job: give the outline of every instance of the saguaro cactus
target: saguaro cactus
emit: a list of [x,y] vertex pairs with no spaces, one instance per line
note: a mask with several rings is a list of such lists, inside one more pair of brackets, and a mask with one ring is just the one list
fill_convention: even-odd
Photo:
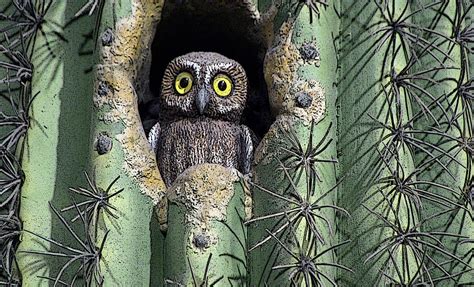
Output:
[[[438,225],[446,215],[469,210],[462,207],[463,187],[455,178],[460,177],[472,178],[472,171],[468,169],[452,169],[470,165],[471,157],[465,166],[459,158],[459,153],[443,147],[441,143],[458,142],[451,133],[459,128],[455,114],[470,114],[456,112],[448,95],[457,91],[453,85],[447,93],[439,89],[452,79],[444,76],[451,71],[461,69],[455,50],[447,47],[460,46],[454,39],[461,23],[453,20],[463,18],[465,8],[460,1],[449,3],[416,3],[393,1],[383,1],[362,7],[358,4],[342,7],[342,20],[347,22],[347,39],[343,33],[342,71],[346,71],[341,80],[342,91],[341,100],[343,133],[340,139],[343,153],[340,158],[342,171],[350,176],[342,183],[341,204],[354,216],[343,224],[345,237],[354,239],[342,259],[355,269],[355,276],[346,276],[344,281],[353,284],[362,280],[371,284],[395,283],[404,285],[421,284],[470,284],[473,279],[465,276],[468,272],[456,272],[452,266],[468,271],[473,267],[468,254],[458,248],[470,246],[471,239],[458,232],[449,232],[446,223]],[[355,150],[361,151],[352,157],[343,156]],[[349,190],[353,192],[356,185],[355,196],[344,196]],[[449,25],[447,31],[441,31],[441,25]],[[458,222],[464,228],[471,223]],[[351,252],[354,248],[360,249],[357,253]],[[450,176],[456,183],[445,179]],[[366,264],[359,264],[362,257]]]
[[[15,286],[368,286],[474,286],[473,237],[473,45],[472,0],[413,1],[383,0],[291,0],[283,1],[261,0],[119,0],[13,0],[0,2],[0,285]],[[250,175],[215,164],[194,165],[181,174],[170,187],[165,186],[146,135],[160,112],[156,105],[164,66],[173,58],[192,51],[215,51],[241,63],[249,78],[249,95],[242,122],[255,132],[255,154]]]

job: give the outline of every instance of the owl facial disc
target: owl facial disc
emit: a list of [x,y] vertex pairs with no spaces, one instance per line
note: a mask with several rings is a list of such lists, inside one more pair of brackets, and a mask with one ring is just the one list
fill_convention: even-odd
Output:
[[209,102],[209,94],[206,90],[205,88],[201,88],[198,93],[197,97],[196,98],[196,104],[198,111],[200,115],[204,115],[203,114]]
[[195,118],[227,121],[236,123],[240,122],[242,114],[246,104],[248,90],[246,73],[241,65],[235,61],[217,53],[211,52],[192,52],[176,58],[169,63],[165,71],[162,82],[162,87],[159,104],[161,121],[173,121],[185,118]]

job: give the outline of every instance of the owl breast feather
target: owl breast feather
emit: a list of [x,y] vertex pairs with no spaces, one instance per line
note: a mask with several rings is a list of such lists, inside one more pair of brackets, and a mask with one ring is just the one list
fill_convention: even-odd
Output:
[[229,122],[203,118],[201,119],[185,119],[167,123],[162,123],[157,155],[157,159],[160,171],[167,186],[170,186],[177,176],[188,168],[194,165],[206,163],[220,164],[226,167],[232,167],[242,172],[241,153],[242,127],[236,124]]

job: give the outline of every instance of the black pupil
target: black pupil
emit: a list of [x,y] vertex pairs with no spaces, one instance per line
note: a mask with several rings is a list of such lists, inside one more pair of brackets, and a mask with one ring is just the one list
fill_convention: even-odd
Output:
[[181,88],[185,88],[187,87],[189,83],[189,79],[187,78],[182,78],[181,80],[180,78],[179,84]]
[[224,80],[220,80],[218,84],[218,86],[219,90],[224,91],[226,90],[227,86],[226,82]]

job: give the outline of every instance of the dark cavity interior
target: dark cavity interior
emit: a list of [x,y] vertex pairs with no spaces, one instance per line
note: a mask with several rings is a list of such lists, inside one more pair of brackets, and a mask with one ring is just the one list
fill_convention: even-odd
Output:
[[139,104],[141,118],[146,132],[157,122],[159,110],[157,104],[160,93],[162,77],[167,64],[176,57],[191,52],[204,51],[217,52],[240,63],[245,69],[249,82],[249,93],[246,107],[241,123],[246,125],[260,138],[267,132],[274,119],[271,116],[266,87],[263,74],[263,61],[266,50],[261,34],[257,28],[254,13],[240,1],[225,1],[237,3],[219,3],[222,1],[182,0],[176,1],[167,1],[163,9],[162,19],[158,26],[152,47],[152,63],[150,75],[150,88],[154,99]]

